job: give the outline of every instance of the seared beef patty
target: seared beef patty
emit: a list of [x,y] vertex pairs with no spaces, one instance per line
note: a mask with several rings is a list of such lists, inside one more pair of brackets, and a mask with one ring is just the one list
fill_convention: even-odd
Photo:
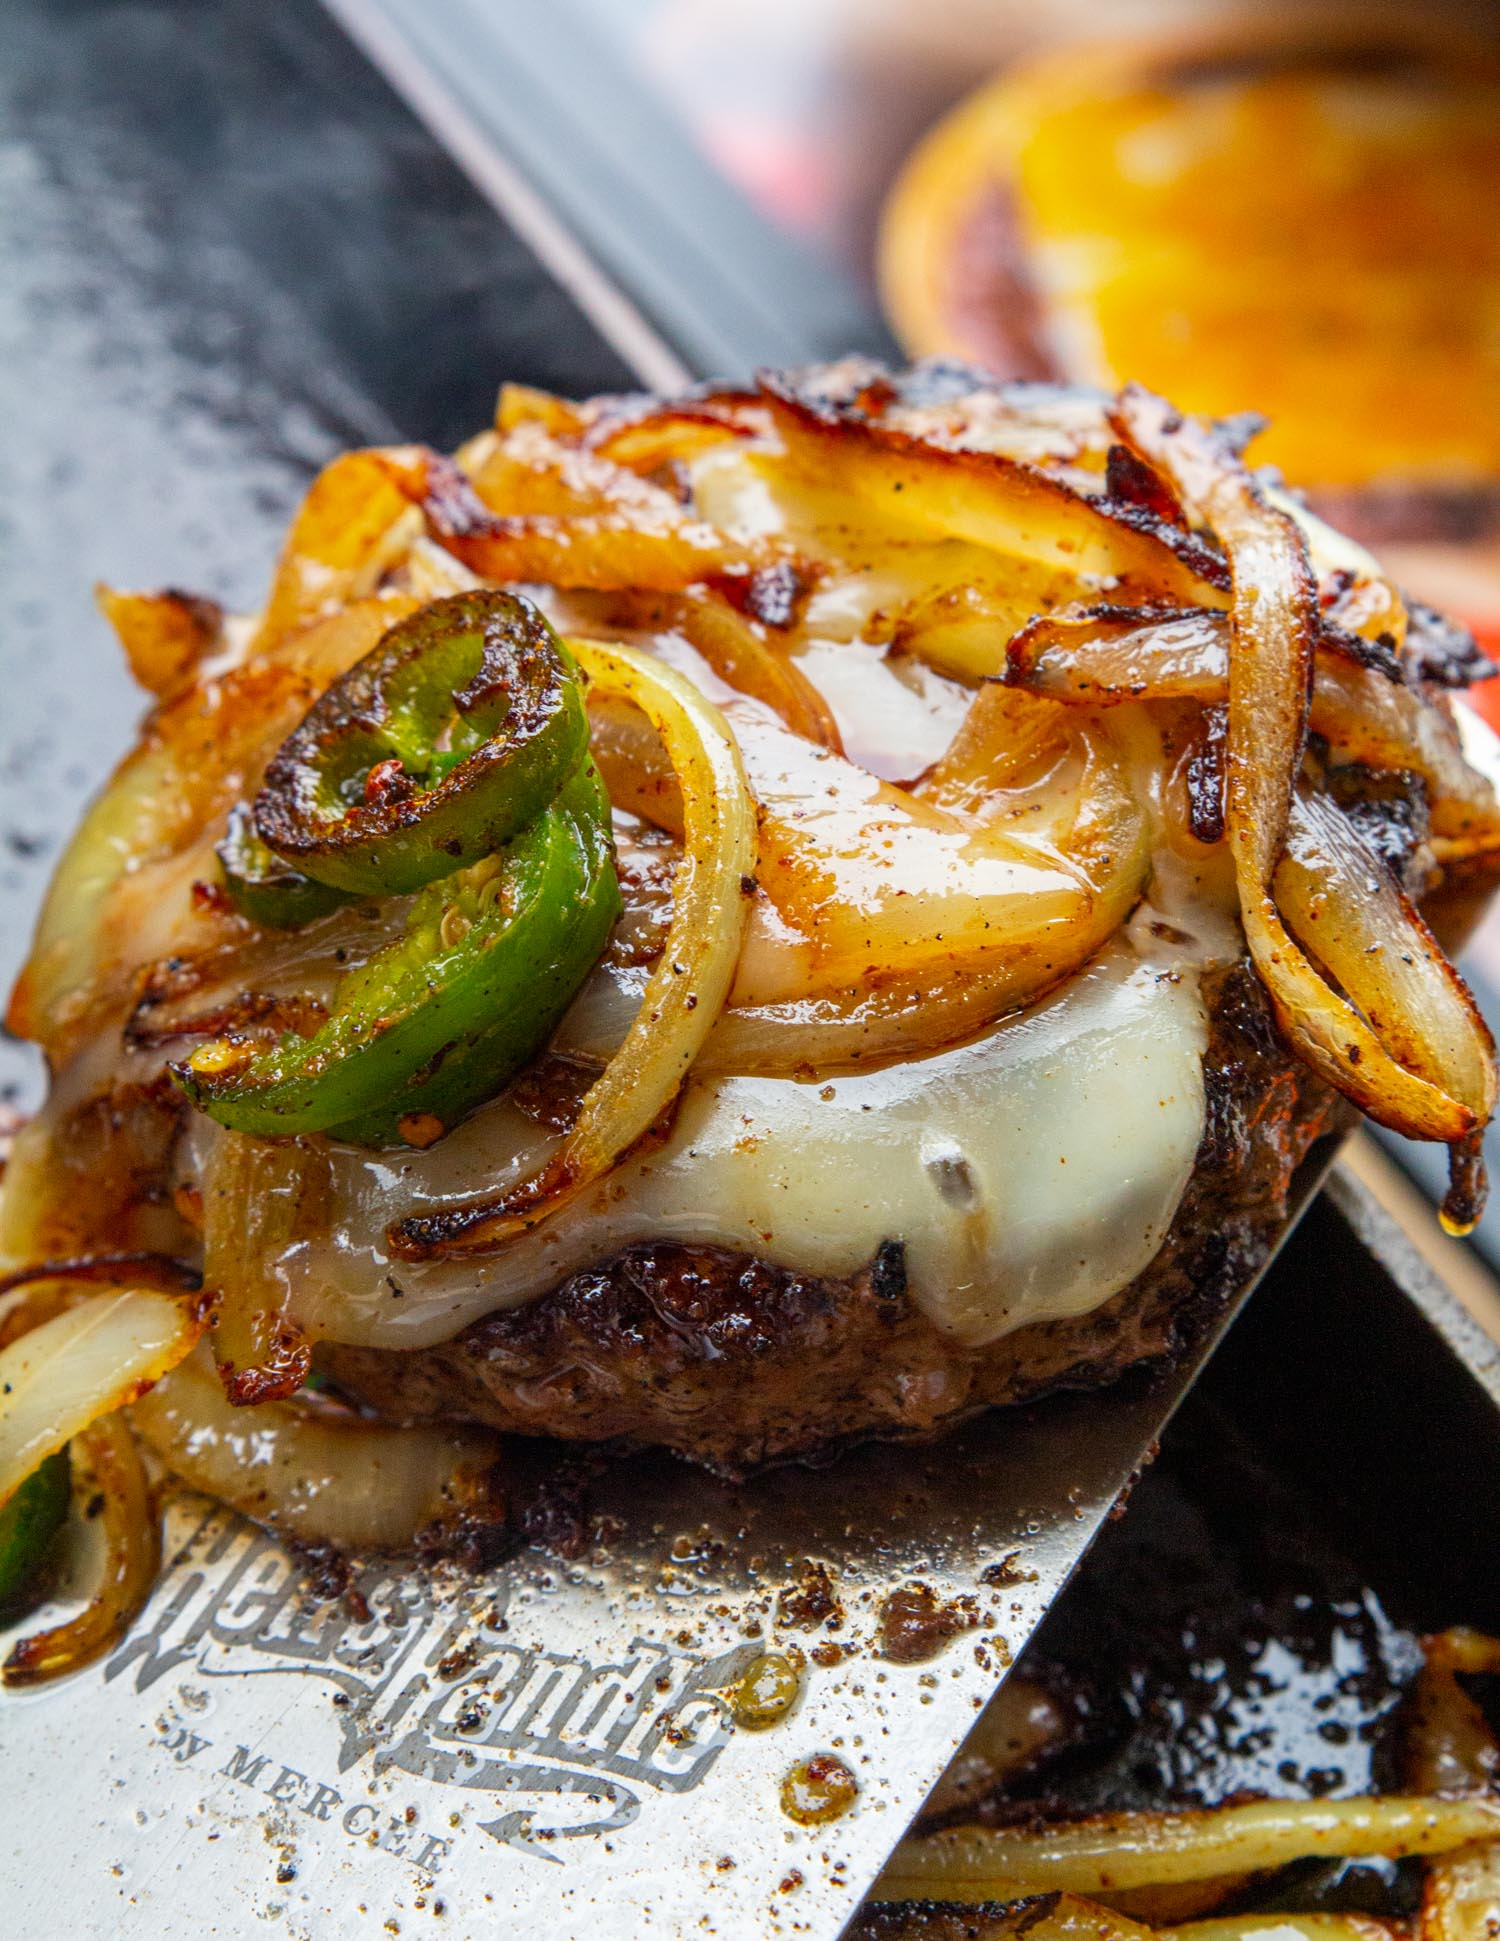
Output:
[[451,1341],[416,1353],[324,1345],[320,1363],[337,1384],[386,1413],[462,1416],[528,1435],[659,1444],[721,1469],[808,1452],[853,1433],[925,1431],[962,1410],[1024,1399],[1053,1388],[1102,1385],[1131,1364],[1171,1356],[1193,1324],[1219,1307],[1266,1256],[1282,1214],[1290,1176],[1314,1138],[1347,1118],[1347,1108],[1291,1058],[1277,1035],[1257,977],[1244,965],[1205,981],[1212,1030],[1206,1059],[1207,1117],[1194,1172],[1162,1248],[1145,1272],[1091,1313],[1024,1327],[983,1348],[970,1348],[939,1331],[908,1299],[900,1242],[892,1240],[861,1275],[843,1281],[808,1277],[741,1254],[672,1243],[635,1247],[523,1307],[485,1317]]

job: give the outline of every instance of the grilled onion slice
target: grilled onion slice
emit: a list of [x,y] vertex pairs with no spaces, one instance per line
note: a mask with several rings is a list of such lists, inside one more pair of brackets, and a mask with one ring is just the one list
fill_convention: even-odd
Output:
[[4,1502],[44,1459],[93,1422],[136,1399],[188,1354],[203,1331],[207,1310],[201,1301],[144,1290],[129,1289],[94,1295],[44,1321],[0,1351],[0,1502]]
[[131,673],[143,690],[163,699],[192,677],[199,665],[221,644],[225,617],[222,608],[209,599],[171,590],[144,592],[121,590],[99,583],[94,590],[98,608],[113,627],[126,654]]
[[1324,796],[1308,791],[1293,799],[1285,849],[1272,880],[1278,908],[1314,958],[1378,1031],[1394,1056],[1435,1088],[1452,1085],[1459,1096],[1483,1100],[1492,1081],[1493,1046],[1486,1031],[1474,1029],[1472,998],[1419,915],[1381,863],[1371,855],[1342,811]]
[[1110,1893],[1260,1871],[1312,1856],[1443,1854],[1500,1833],[1500,1801],[1479,1789],[1458,1795],[1352,1797],[1335,1800],[1265,1800],[1204,1810],[1102,1814],[1059,1826],[1004,1828],[964,1826],[904,1839],[873,1890],[882,1899],[941,1898],[964,1902],[1006,1900],[1047,1892]]
[[106,1554],[98,1586],[81,1612],[66,1622],[24,1637],[11,1648],[0,1675],[8,1689],[34,1685],[79,1669],[100,1657],[121,1639],[150,1594],[161,1565],[161,1535],[148,1484],[129,1426],[122,1413],[113,1413],[89,1425],[78,1437],[92,1481],[102,1498]]
[[[765,561],[765,553],[739,544],[699,521],[687,518],[671,498],[623,471],[637,497],[624,506],[601,499],[602,509],[582,509],[579,496],[558,485],[550,512],[494,512],[456,463],[421,447],[382,455],[387,477],[421,512],[430,535],[478,575],[495,582],[539,581],[566,588],[677,591],[722,574],[746,574]],[[507,470],[495,489],[500,496],[521,483],[520,476]]]
[[[1410,1693],[1411,1719],[1405,1754],[1407,1783],[1450,1793],[1475,1785],[1493,1787],[1500,1772],[1500,1744],[1482,1708],[1460,1682],[1461,1675],[1500,1673],[1500,1640],[1462,1627],[1422,1639],[1424,1662]],[[1471,1846],[1429,1865],[1418,1931],[1421,1941],[1489,1941],[1500,1918],[1500,1842],[1500,1837]]]
[[757,712],[736,704],[732,720],[759,816],[759,899],[741,956],[732,1001],[741,1006],[882,984],[893,978],[939,986],[949,970],[975,966],[1018,947],[1041,948],[1087,919],[1094,897],[1088,880],[1049,846],[1012,834],[1003,823],[956,815],[800,739]]
[[311,1347],[289,1314],[281,1261],[319,1218],[327,1161],[316,1146],[310,1147],[293,1185],[287,1181],[282,1144],[224,1130],[212,1145],[201,1175],[205,1275],[222,1296],[208,1344],[227,1398],[240,1407],[289,1398],[301,1387],[311,1369]]
[[[1150,871],[1149,829],[1125,762],[1103,729],[1082,736],[1064,709],[991,684],[977,692],[957,740],[914,792],[884,786],[822,749],[797,742],[760,714],[735,703],[730,710],[758,810],[762,838],[758,883],[730,1000],[697,1060],[698,1070],[769,1075],[845,1070],[946,1046],[1042,996],[1100,949],[1138,900]],[[594,752],[615,802],[676,835],[682,834],[681,792],[659,741],[640,713],[595,690],[590,697]],[[1008,862],[1040,892],[1006,908],[1001,873]],[[858,858],[875,861],[856,885]],[[842,871],[849,895],[834,895]]]
[[500,1445],[489,1431],[430,1423],[409,1426],[372,1421],[321,1403],[276,1401],[239,1411],[226,1399],[211,1362],[202,1354],[189,1359],[134,1406],[133,1419],[142,1437],[180,1479],[302,1543],[327,1543],[346,1551],[408,1548],[420,1536],[471,1517],[490,1522],[497,1513],[490,1474]]
[[777,653],[755,626],[724,601],[705,597],[686,598],[668,606],[664,614],[726,684],[771,708],[793,732],[813,742],[842,753],[839,733],[830,705],[789,655]]
[[[1041,767],[1033,785],[1000,793],[1018,749],[1012,696],[991,688],[977,695],[964,736],[920,793],[870,787],[843,806],[859,837],[852,841],[839,813],[840,762],[810,750],[792,767],[783,741],[738,723],[762,823],[761,887],[730,1005],[701,1055],[701,1069],[767,1074],[849,1069],[947,1046],[1038,999],[1087,961],[1125,920],[1143,890],[1151,866],[1147,822],[1123,761],[1105,734],[1020,743]],[[849,858],[876,859],[862,876]],[[985,800],[981,778],[997,795]]]
[[998,453],[943,446],[870,419],[857,410],[812,402],[785,381],[764,377],[760,384],[791,462],[825,487],[831,485],[880,514],[938,537],[959,539],[1073,574],[1131,581],[1202,597],[1208,589],[1207,565],[1180,559],[1164,530],[1146,529],[1122,517],[1105,501],[1088,497],[1054,474]]
[[[1459,1152],[1489,1118],[1496,1090],[1493,1043],[1468,991],[1425,934],[1406,916],[1386,941],[1398,958],[1411,958],[1422,1000],[1419,1011],[1394,1030],[1389,1009],[1370,1019],[1336,991],[1293,938],[1274,899],[1273,881],[1285,842],[1305,736],[1318,632],[1317,596],[1303,533],[1286,514],[1266,503],[1250,474],[1223,442],[1146,390],[1134,385],[1123,392],[1113,422],[1135,451],[1167,480],[1192,516],[1214,532],[1229,560],[1232,579],[1226,819],[1246,940],[1283,1030],[1305,1062],[1376,1120],[1410,1136],[1441,1140]],[[1472,1193],[1460,1192],[1456,1177],[1446,1207],[1451,1224],[1469,1226],[1477,1217]]]
[[319,618],[373,592],[382,569],[400,555],[419,527],[406,497],[391,480],[378,452],[359,449],[336,457],[313,481],[289,532],[250,652],[255,656]]
[[[1062,703],[1093,708],[1133,701],[1188,699],[1205,705],[1223,705],[1228,693],[1231,647],[1229,615],[1199,608],[1074,607],[1038,617],[1015,635],[1007,649],[1005,683]],[[1428,785],[1433,833],[1442,857],[1476,857],[1500,850],[1500,801],[1491,782],[1465,759],[1458,733],[1437,703],[1337,648],[1321,631],[1314,660],[1308,724],[1342,759],[1376,768],[1416,772]]]

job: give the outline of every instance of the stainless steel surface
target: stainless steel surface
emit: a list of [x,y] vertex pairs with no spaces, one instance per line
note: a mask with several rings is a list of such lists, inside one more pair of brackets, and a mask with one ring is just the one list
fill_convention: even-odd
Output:
[[537,7],[528,0],[324,0],[328,7],[572,293],[596,326],[652,387],[671,386],[673,355],[698,375],[740,381],[752,370],[865,351],[892,356],[895,347],[872,298],[836,263],[816,256],[759,214],[704,158],[645,76],[630,66],[624,44],[572,0]]
[[[528,1547],[481,1580],[378,1569],[359,1581],[371,1617],[308,1599],[300,1567],[269,1538],[193,1499],[171,1511],[177,1558],[131,1638],[102,1669],[5,1705],[0,1720],[9,1811],[0,1840],[8,1941],[177,1941],[283,1935],[317,1939],[421,1931],[441,1900],[444,1932],[631,1941],[689,1935],[834,1937],[1128,1482],[1213,1343],[1210,1337],[1170,1377],[986,1417],[929,1447],[869,1447],[819,1469],[788,1467],[732,1488],[676,1462],[640,1457],[606,1470],[589,1493],[592,1540],[574,1563]],[[762,1732],[737,1728],[725,1689],[766,1649],[802,1657],[800,1698],[786,1719]],[[882,1655],[881,1620],[890,1592],[925,1584],[961,1628],[930,1660],[902,1664]],[[842,1759],[860,1788],[852,1809],[832,1823],[802,1828],[784,1814],[780,1786],[794,1764],[820,1751]],[[68,1867],[36,1866],[33,1856],[58,1833],[58,1781],[65,1779]]]

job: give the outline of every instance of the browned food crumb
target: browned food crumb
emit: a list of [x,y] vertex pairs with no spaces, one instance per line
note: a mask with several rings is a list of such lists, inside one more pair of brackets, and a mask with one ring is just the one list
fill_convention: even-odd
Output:
[[778,1598],[776,1616],[781,1625],[808,1630],[824,1625],[834,1629],[843,1622],[843,1608],[835,1592],[831,1578],[825,1565],[808,1560],[803,1567],[801,1576],[795,1584],[784,1587]]
[[980,1613],[974,1598],[965,1596],[945,1601],[926,1583],[912,1582],[891,1592],[883,1602],[878,1620],[877,1647],[880,1655],[893,1662],[907,1664],[925,1661],[940,1652],[955,1636],[980,1624]]

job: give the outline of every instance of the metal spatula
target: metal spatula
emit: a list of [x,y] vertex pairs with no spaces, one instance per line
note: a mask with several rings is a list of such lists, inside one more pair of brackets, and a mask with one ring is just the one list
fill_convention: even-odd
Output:
[[[272,1539],[202,1500],[181,1498],[168,1511],[169,1569],[134,1632],[105,1664],[56,1687],[4,1699],[0,1720],[6,1800],[0,1851],[7,1941],[255,1941],[269,1933],[331,1941],[394,1933],[646,1941],[646,1937],[794,1935],[832,1941],[1148,1452],[1228,1320],[1227,1313],[1167,1376],[986,1416],[927,1446],[869,1446],[819,1468],[789,1466],[733,1488],[673,1460],[641,1457],[601,1469],[582,1509],[553,1519],[575,1559],[530,1544],[483,1577],[380,1566],[333,1603],[310,1596],[304,1568]],[[1297,1211],[1322,1175],[1316,1158],[1297,1179]],[[790,1698],[776,1723],[750,1727]]]

